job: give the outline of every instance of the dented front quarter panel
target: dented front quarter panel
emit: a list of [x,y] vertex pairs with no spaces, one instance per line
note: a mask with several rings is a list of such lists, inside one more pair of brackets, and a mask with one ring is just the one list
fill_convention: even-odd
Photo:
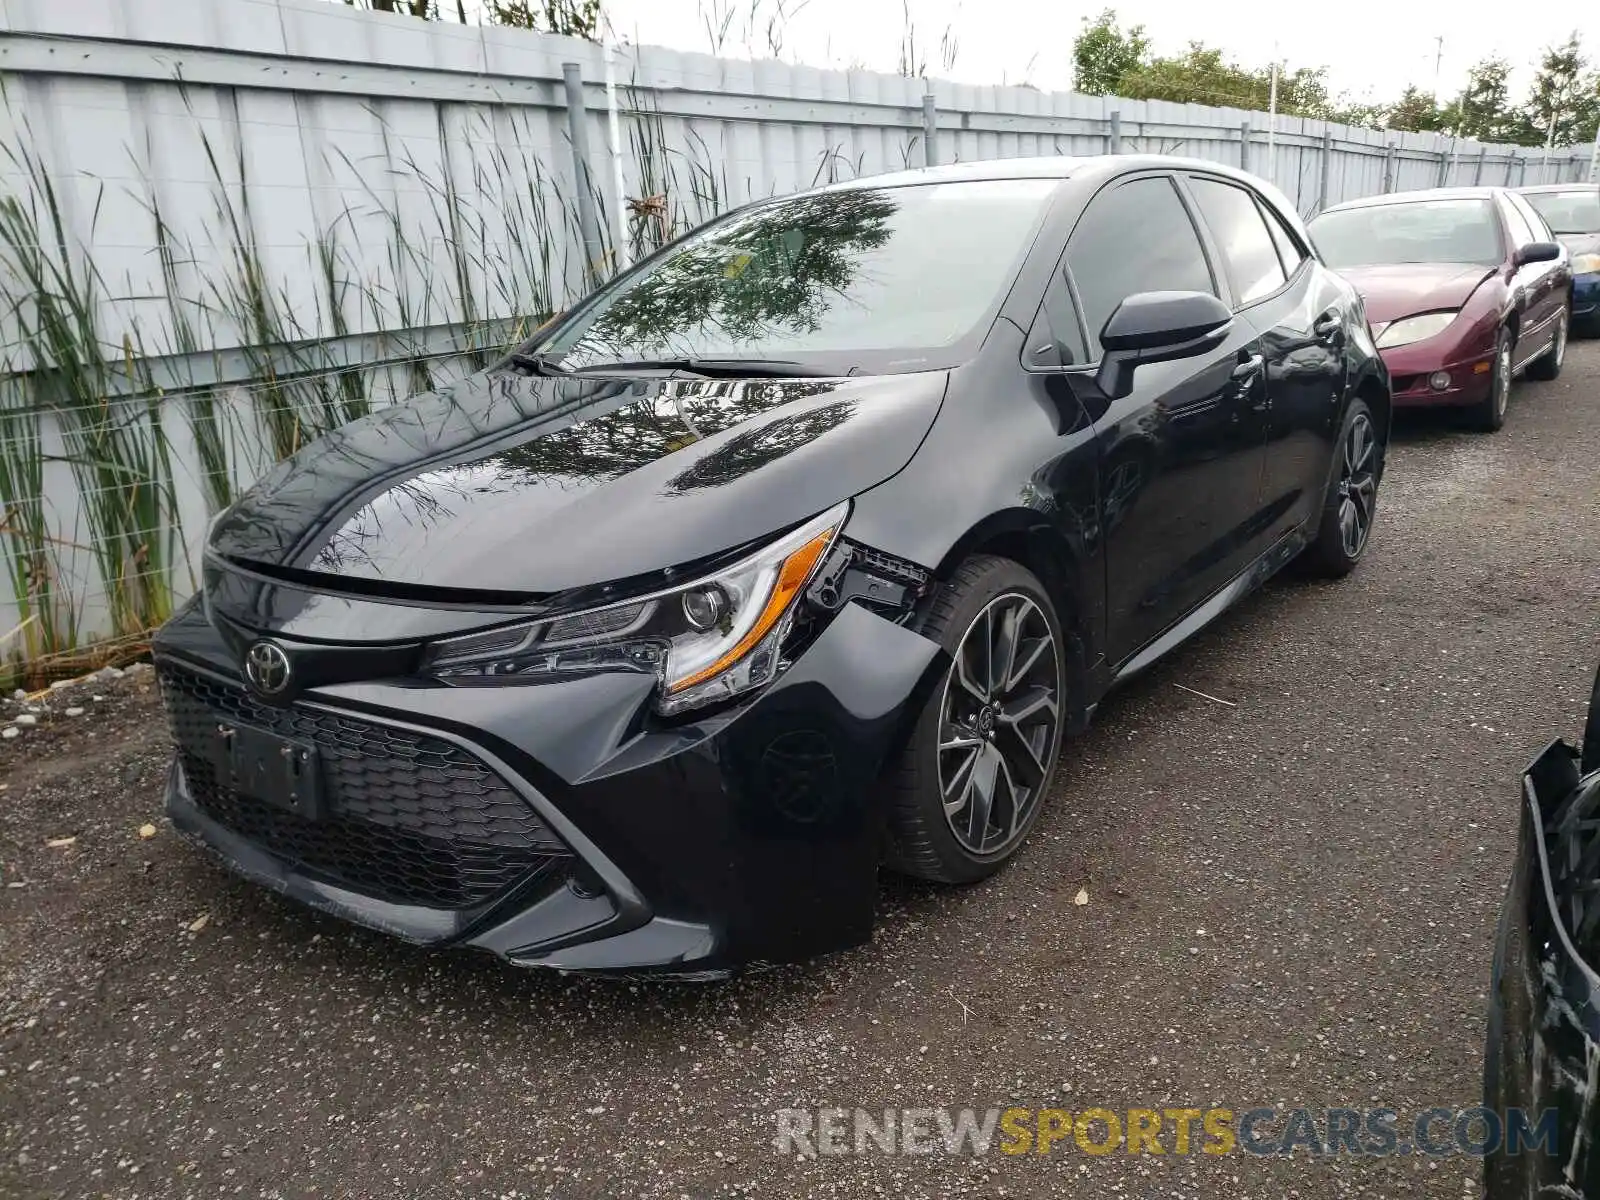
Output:
[[[1584,878],[1592,884],[1597,831],[1593,821],[1569,819],[1573,814],[1600,810],[1600,772],[1581,775],[1579,751],[1560,741],[1551,744],[1525,772],[1518,851],[1501,915],[1491,986],[1485,1066],[1485,1105],[1499,1113],[1508,1139],[1519,1111],[1538,1144],[1538,1122],[1547,1109],[1555,1115],[1554,1141],[1519,1149],[1505,1142],[1484,1160],[1487,1200],[1509,1200],[1536,1196],[1583,1200],[1600,1199],[1600,1153],[1595,1144],[1600,1128],[1600,979],[1585,956],[1595,952],[1586,925],[1574,926],[1574,892],[1581,893]],[[1581,903],[1596,904],[1594,895]]]

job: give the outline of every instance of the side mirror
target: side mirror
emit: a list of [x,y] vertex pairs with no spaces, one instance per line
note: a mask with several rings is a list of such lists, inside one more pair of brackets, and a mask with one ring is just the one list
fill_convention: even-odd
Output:
[[1103,356],[1095,381],[1108,399],[1118,399],[1131,393],[1134,369],[1141,364],[1192,357],[1218,347],[1227,337],[1232,325],[1232,313],[1217,297],[1198,292],[1167,291],[1140,293],[1127,297],[1110,315],[1100,335]]
[[1559,260],[1562,253],[1561,244],[1554,242],[1532,242],[1515,251],[1513,257],[1513,265],[1518,267],[1529,264]]

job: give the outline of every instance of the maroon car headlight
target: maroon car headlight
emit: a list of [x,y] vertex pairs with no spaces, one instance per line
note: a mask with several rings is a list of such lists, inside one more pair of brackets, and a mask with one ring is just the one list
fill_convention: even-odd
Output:
[[1451,325],[1459,314],[1460,309],[1420,314],[1390,322],[1376,339],[1377,346],[1381,349],[1392,349],[1426,339],[1441,333]]
[[656,674],[662,687],[656,706],[666,715],[711,703],[764,686],[775,677],[797,603],[824,560],[848,514],[849,504],[840,504],[734,564],[685,585],[644,598],[540,621],[523,623],[438,642],[431,649],[426,670],[436,678],[458,687],[548,682],[563,676],[620,671]]

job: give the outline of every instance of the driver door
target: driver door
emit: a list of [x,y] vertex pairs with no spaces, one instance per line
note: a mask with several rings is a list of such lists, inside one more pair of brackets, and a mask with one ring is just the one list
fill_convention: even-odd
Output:
[[[1094,405],[1099,491],[1106,560],[1108,651],[1113,663],[1125,662],[1188,614],[1242,570],[1254,556],[1259,535],[1250,525],[1258,509],[1264,457],[1265,365],[1259,336],[1247,321],[1237,321],[1220,347],[1196,357],[1139,366],[1129,396]],[[1171,175],[1151,173],[1112,183],[1091,201],[1067,242],[1066,266],[1090,335],[1090,356],[1099,359],[1099,332],[1122,299],[1142,291],[1188,290],[1228,296],[1209,258],[1192,214]]]

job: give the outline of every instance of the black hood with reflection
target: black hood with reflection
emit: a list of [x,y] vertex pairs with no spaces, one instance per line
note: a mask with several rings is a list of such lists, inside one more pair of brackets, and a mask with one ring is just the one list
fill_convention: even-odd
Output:
[[663,570],[721,553],[801,520],[890,477],[910,459],[936,415],[946,383],[943,373],[852,379],[677,380],[526,377],[503,371],[478,375],[333,431],[274,468],[216,524],[210,550],[236,561],[380,584],[530,594],[554,592]]

